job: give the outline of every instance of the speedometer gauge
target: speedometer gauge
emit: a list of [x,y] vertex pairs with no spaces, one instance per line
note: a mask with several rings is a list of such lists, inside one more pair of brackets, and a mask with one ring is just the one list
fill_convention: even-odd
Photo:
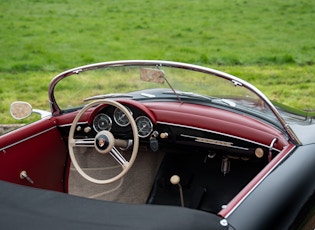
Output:
[[99,132],[105,130],[110,130],[112,126],[112,121],[110,117],[108,115],[104,114],[101,113],[96,116],[93,121],[93,127],[96,132]]
[[144,116],[140,116],[135,120],[138,131],[138,136],[144,138],[150,135],[150,134],[153,130],[153,125],[151,121],[148,117]]
[[[114,112],[114,119],[115,121],[119,126],[124,127],[130,124],[130,122],[127,116],[123,111],[118,108],[116,108]],[[128,110],[132,115],[132,113],[128,107],[125,108]]]

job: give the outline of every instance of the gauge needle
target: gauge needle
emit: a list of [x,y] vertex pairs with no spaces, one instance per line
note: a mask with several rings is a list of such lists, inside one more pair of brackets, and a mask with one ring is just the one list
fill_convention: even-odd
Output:
[[143,125],[142,126],[139,130],[140,132],[144,130],[145,129],[147,125],[145,124]]
[[121,121],[127,116],[124,114],[122,114],[120,118],[120,122]]

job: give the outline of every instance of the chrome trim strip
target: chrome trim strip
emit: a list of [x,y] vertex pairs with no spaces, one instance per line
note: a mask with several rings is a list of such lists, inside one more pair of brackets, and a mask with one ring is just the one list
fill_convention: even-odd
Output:
[[[58,125],[58,127],[65,127],[70,126],[73,124],[71,123],[67,123],[69,124]],[[88,122],[78,122],[77,125],[89,124],[88,123]]]
[[[265,147],[269,149],[269,148],[271,146],[267,145],[253,141],[244,138],[240,138],[236,136],[223,133],[214,131],[212,131],[204,129],[191,126],[182,125],[171,123],[166,122],[162,122],[158,121],[157,123],[159,124],[166,125],[175,126],[185,128],[193,129],[206,132],[220,135],[237,139],[244,141],[246,141],[255,144]],[[282,151],[275,148],[273,148],[274,151],[280,152]]]
[[19,141],[4,147],[1,150],[0,148],[0,152],[10,148],[21,143],[31,139],[42,134],[47,132],[58,127],[54,126],[48,129],[33,135]]
[[234,146],[233,144],[234,144],[233,142],[229,142],[221,141],[213,139],[206,138],[193,136],[182,134],[180,136],[189,138],[194,139],[195,139],[196,142],[199,142],[207,144],[211,144],[219,146],[223,146],[225,147],[237,149],[246,150],[248,151],[250,149],[238,146]]

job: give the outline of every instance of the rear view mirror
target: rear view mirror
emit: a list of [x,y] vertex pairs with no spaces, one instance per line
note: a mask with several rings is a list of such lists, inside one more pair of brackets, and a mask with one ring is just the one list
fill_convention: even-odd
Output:
[[20,120],[29,117],[32,113],[32,107],[29,103],[20,101],[15,101],[17,102],[13,102],[10,107],[10,112],[13,118]]
[[140,74],[140,79],[144,81],[151,82],[153,82],[163,84],[165,80],[165,74],[163,70],[156,69],[142,68],[141,67]]

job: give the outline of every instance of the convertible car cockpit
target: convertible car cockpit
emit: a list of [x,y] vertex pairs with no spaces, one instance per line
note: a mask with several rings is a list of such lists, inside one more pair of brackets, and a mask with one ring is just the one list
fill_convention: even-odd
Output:
[[[237,215],[237,211],[250,196],[298,146],[308,142],[306,135],[298,136],[302,126],[309,132],[306,125],[314,122],[301,114],[294,114],[276,107],[254,86],[234,76],[208,68],[181,63],[161,61],[119,61],[89,65],[69,70],[58,75],[51,81],[49,89],[49,99],[51,114],[33,123],[1,136],[0,143],[0,179],[6,181],[31,187],[67,193],[80,197],[121,203],[160,206],[176,206],[213,214],[222,218],[220,225],[223,228],[227,227],[229,219]],[[23,118],[25,110],[33,111],[26,103],[19,102],[12,105],[11,112],[16,118]],[[264,194],[267,200],[276,194]],[[264,213],[258,218],[264,220],[268,214]],[[284,204],[280,201],[278,207]]]

